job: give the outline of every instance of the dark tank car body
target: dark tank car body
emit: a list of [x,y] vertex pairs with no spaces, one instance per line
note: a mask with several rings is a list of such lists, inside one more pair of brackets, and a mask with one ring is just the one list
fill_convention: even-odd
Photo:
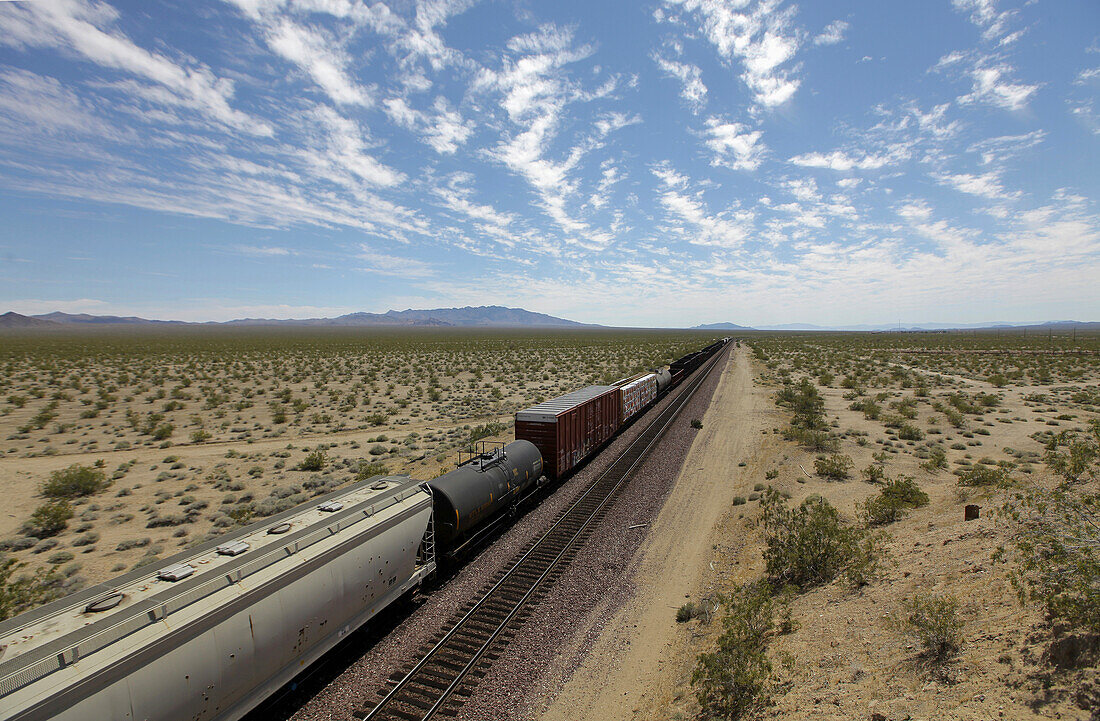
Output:
[[543,472],[543,461],[538,449],[529,441],[517,440],[502,447],[479,453],[454,470],[427,482],[433,494],[436,542],[444,549],[453,548],[488,520],[517,503],[538,481]]

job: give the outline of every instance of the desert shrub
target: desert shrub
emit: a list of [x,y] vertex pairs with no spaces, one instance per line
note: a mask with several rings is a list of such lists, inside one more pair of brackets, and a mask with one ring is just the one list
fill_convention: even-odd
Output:
[[815,385],[808,378],[804,378],[797,384],[789,384],[780,389],[776,395],[776,404],[789,408],[794,414],[790,423],[791,427],[812,430],[819,430],[825,428],[824,409],[824,401]]
[[912,420],[917,418],[917,402],[915,398],[907,397],[891,405],[898,411],[899,415],[905,419]]
[[696,418],[691,420],[690,424],[693,429],[701,429],[703,426],[701,420]]
[[851,458],[845,455],[834,454],[830,456],[817,458],[814,463],[815,471],[819,476],[835,480],[842,480],[849,477],[849,472],[855,464]]
[[157,426],[151,430],[150,434],[154,440],[162,441],[168,439],[173,433],[175,428],[173,424],[169,423],[165,423]]
[[978,464],[958,472],[958,486],[982,486],[1007,485],[1010,481],[1010,474],[1008,468],[989,466]]
[[784,437],[795,442],[811,451],[820,452],[836,451],[839,447],[839,441],[831,436],[826,430],[817,430],[795,427],[790,427],[784,433]]
[[773,631],[776,602],[776,597],[766,583],[744,585],[721,599],[724,612],[722,619],[724,631],[719,637],[715,651],[699,654],[691,680],[703,717],[709,719],[739,719],[759,708],[766,702],[773,679],[773,669],[766,653],[768,640]]
[[177,526],[192,522],[194,518],[181,514],[170,514],[166,515],[158,515],[149,519],[145,528],[151,528],[170,527]]
[[40,568],[32,575],[24,575],[13,578],[14,574],[26,565],[14,559],[6,559],[0,563],[0,622],[51,599],[60,595],[59,585],[63,579],[53,570]]
[[881,465],[871,464],[864,468],[861,472],[864,480],[870,483],[880,483],[885,481],[885,470]]
[[57,551],[49,556],[47,559],[47,563],[56,566],[73,560],[74,554],[68,551]]
[[126,551],[135,548],[142,548],[151,545],[151,539],[147,537],[146,538],[136,539],[130,539],[122,541],[116,546],[116,551]]
[[32,514],[30,519],[31,531],[30,535],[40,538],[44,538],[58,534],[67,527],[69,519],[73,518],[74,512],[70,504],[65,500],[54,500],[46,503],[38,507]]
[[297,470],[306,471],[319,471],[323,469],[327,461],[326,451],[322,448],[318,448],[307,455],[297,467]]
[[940,445],[932,445],[929,450],[929,456],[927,460],[921,463],[921,468],[931,473],[937,470],[944,469],[948,467],[946,451]]
[[696,606],[694,602],[689,601],[678,608],[675,618],[677,623],[685,623],[695,618],[697,613]]
[[76,547],[89,546],[93,545],[98,542],[100,535],[96,532],[92,531],[88,531],[78,535],[72,542],[72,546]]
[[55,499],[68,499],[91,495],[106,489],[112,482],[105,477],[104,471],[95,468],[75,464],[66,468],[52,472],[41,488],[42,495]]
[[380,475],[389,475],[389,468],[383,463],[375,461],[361,461],[358,466],[356,475],[357,479],[361,480]]
[[[1037,486],[1015,492],[1002,509],[1002,514],[1014,521],[1011,540],[1012,557],[1015,563],[1009,576],[1022,602],[1028,599],[1042,604],[1051,619],[1100,634],[1100,492],[1093,482],[1082,482],[1082,478],[1095,478],[1100,469],[1100,422],[1093,421],[1088,435],[1055,437],[1048,449],[1046,464],[1062,476],[1062,482],[1052,490]],[[1084,465],[1066,465],[1068,451],[1062,449],[1073,441],[1092,449],[1078,452],[1078,459],[1087,456],[1093,460]],[[996,557],[1003,559],[1010,554],[1007,549],[1000,549]]]
[[887,479],[886,484],[879,494],[868,499],[862,504],[861,512],[868,526],[878,526],[895,522],[904,516],[906,510],[926,506],[929,502],[929,497],[919,486],[913,478],[904,476],[897,479]]
[[211,438],[211,433],[203,429],[198,429],[191,432],[190,439],[193,443],[202,443]]
[[506,428],[505,424],[497,422],[490,422],[485,424],[476,426],[470,430],[470,434],[466,442],[471,446],[477,441],[503,432]]
[[911,440],[916,441],[924,439],[924,434],[920,429],[913,425],[908,423],[904,423],[897,429],[898,437],[903,440]]
[[245,525],[250,522],[254,514],[253,509],[247,505],[243,505],[227,511],[226,515],[239,525]]
[[1085,433],[1063,431],[1049,439],[1044,456],[1044,460],[1049,468],[1063,479],[1064,483],[1074,483],[1100,480],[1100,418],[1090,421],[1089,431]]
[[951,595],[941,596],[921,594],[902,601],[903,612],[896,624],[905,632],[919,641],[923,649],[923,655],[934,663],[942,664],[957,654],[963,642],[962,633],[963,624],[958,614],[958,599]]
[[880,416],[882,408],[870,397],[851,403],[848,409],[863,412],[865,418],[869,420],[877,420]]
[[766,578],[778,589],[789,585],[803,589],[830,582],[842,574],[854,585],[866,585],[877,573],[884,557],[881,537],[861,527],[843,524],[838,511],[821,496],[811,496],[792,509],[777,491],[768,488],[761,501],[765,546]]

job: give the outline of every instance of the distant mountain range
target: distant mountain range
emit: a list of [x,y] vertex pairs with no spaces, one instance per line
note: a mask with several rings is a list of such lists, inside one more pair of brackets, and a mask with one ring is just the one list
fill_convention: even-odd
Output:
[[510,308],[499,306],[481,306],[477,307],[449,308],[425,310],[388,311],[382,314],[358,312],[337,317],[300,320],[244,319],[229,321],[224,325],[293,325],[358,327],[371,326],[464,327],[601,327],[529,311],[519,308]]
[[444,309],[391,311],[382,314],[359,312],[343,315],[335,318],[283,319],[246,318],[224,322],[190,323],[179,321],[152,320],[138,317],[102,316],[56,312],[32,316],[9,312],[0,316],[0,328],[55,328],[80,326],[280,326],[333,327],[503,327],[581,328],[602,326],[581,323],[519,308],[508,308],[500,306],[482,306]]
[[26,316],[12,312],[8,312],[0,315],[0,328],[23,328],[46,327],[56,327],[58,324],[49,320]]
[[[138,317],[104,316],[55,312],[31,316],[10,312],[0,315],[0,329],[12,329],[92,327],[189,327],[222,326],[337,327],[354,328],[358,327],[521,328],[601,328],[606,326],[582,323],[522,309],[497,306],[390,311],[383,313],[356,312],[332,318],[285,319],[244,318],[223,322],[192,323],[181,321],[152,320]],[[752,327],[725,322],[696,325],[691,330],[716,331],[845,331],[855,332],[1018,329],[1057,330],[1100,330],[1100,322],[1085,322],[1066,320],[1032,324],[1012,323],[985,323],[963,324],[927,323],[903,327],[887,325],[853,325],[832,327],[797,323]]]
[[729,322],[718,322],[720,323],[703,324],[692,327],[693,330],[742,330],[747,331],[756,330],[755,328],[739,325]]

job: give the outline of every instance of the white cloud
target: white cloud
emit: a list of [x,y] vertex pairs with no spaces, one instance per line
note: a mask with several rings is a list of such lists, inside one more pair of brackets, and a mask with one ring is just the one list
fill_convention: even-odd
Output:
[[821,202],[821,196],[816,182],[813,178],[789,179],[785,184],[788,191],[799,200],[805,202]]
[[269,22],[265,33],[269,46],[281,56],[297,65],[310,75],[314,82],[335,102],[342,105],[371,105],[371,99],[367,91],[350,78],[346,70],[351,61],[332,37],[320,30],[299,25],[285,18]]
[[[7,144],[21,148],[41,162],[44,156],[81,157],[88,159],[113,157],[102,144],[123,144],[140,142],[137,134],[119,128],[103,119],[92,104],[54,78],[18,69],[0,70],[0,137]],[[83,143],[83,138],[98,142],[93,145]]]
[[596,209],[601,209],[607,205],[609,194],[614,185],[620,182],[624,177],[622,171],[614,165],[612,160],[606,160],[601,165],[601,178],[597,185],[597,190],[589,197],[589,204]]
[[837,20],[829,24],[822,32],[822,33],[814,38],[814,45],[832,45],[841,42],[849,26],[848,22]]
[[664,182],[666,189],[659,194],[658,199],[667,212],[670,223],[665,229],[696,245],[719,247],[729,249],[739,249],[748,237],[751,229],[752,214],[744,211],[737,211],[730,213],[712,214],[698,196],[691,196],[672,188],[673,183],[679,183],[681,177],[666,168],[655,168],[652,172]]
[[[952,0],[954,7],[961,12],[968,12],[972,23],[982,29],[983,37],[989,41],[1005,35],[1008,22],[1016,11],[997,11],[997,0]],[[1013,33],[1009,42],[1019,38],[1020,33]]]
[[982,165],[988,165],[995,162],[1002,163],[1028,149],[1036,146],[1044,141],[1047,136],[1047,132],[1043,130],[1037,130],[1026,134],[1010,136],[1001,136],[990,138],[973,143],[967,148],[968,152],[980,153]]
[[788,162],[805,167],[826,168],[838,171],[865,170],[882,168],[891,162],[891,158],[881,155],[864,154],[858,157],[851,156],[839,150],[828,153],[813,152],[791,157]]
[[386,100],[383,104],[386,113],[394,123],[420,134],[425,143],[441,154],[452,154],[469,139],[474,127],[473,121],[464,119],[458,111],[452,108],[444,97],[440,96],[434,101],[431,113],[413,109],[404,97],[393,97]]
[[284,257],[298,254],[295,251],[287,248],[275,246],[260,246],[238,245],[235,249],[242,254],[263,257]]
[[508,232],[509,227],[515,222],[516,218],[513,214],[499,211],[490,205],[477,203],[470,200],[474,192],[467,185],[474,177],[466,173],[456,173],[449,181],[445,187],[435,187],[432,192],[443,201],[445,207],[474,221],[503,233]]
[[567,74],[566,67],[589,57],[594,51],[589,45],[574,46],[573,31],[547,24],[535,32],[512,38],[507,45],[510,52],[502,58],[500,70],[482,68],[473,85],[474,91],[504,96],[501,105],[515,129],[514,133],[505,133],[501,142],[485,153],[527,181],[537,195],[537,204],[566,234],[565,241],[589,251],[605,249],[615,238],[612,232],[592,229],[589,223],[571,213],[567,205],[580,186],[575,173],[586,155],[604,144],[609,133],[639,121],[636,115],[613,112],[598,116],[594,125],[596,134],[576,140],[560,159],[550,157],[551,146],[558,137],[566,107],[575,102],[591,102],[608,96],[615,89],[615,78],[609,80],[592,92],[585,91]]
[[303,158],[312,164],[317,173],[338,179],[329,169],[344,171],[372,186],[389,187],[404,182],[404,174],[385,165],[368,153],[363,133],[357,122],[341,115],[328,106],[317,106],[311,116],[324,131],[315,141],[317,146],[303,152]]
[[928,135],[937,139],[943,139],[955,136],[962,129],[962,124],[958,121],[945,122],[947,112],[951,107],[950,103],[945,103],[935,106],[926,113],[921,111],[915,103],[910,106],[910,112],[917,121],[920,129]]
[[357,270],[373,274],[415,279],[420,278],[429,278],[437,275],[437,270],[431,265],[418,259],[393,255],[377,251],[365,244],[361,244],[355,258],[363,264]]
[[698,16],[701,30],[723,59],[729,62],[736,60],[741,63],[743,71],[740,77],[750,89],[757,104],[765,108],[781,105],[792,98],[801,82],[795,75],[795,70],[783,67],[794,58],[800,43],[800,32],[792,26],[793,9],[777,10],[775,1],[763,0],[754,3],[749,0],[739,0],[732,4],[717,0],[665,0],[669,9],[678,7]]
[[689,179],[684,175],[673,170],[669,164],[667,162],[658,164],[650,171],[663,182],[663,184],[670,188],[681,187],[685,187]]
[[706,103],[708,89],[702,81],[700,68],[694,65],[664,58],[654,53],[653,58],[662,72],[666,75],[677,79],[681,84],[680,95],[687,102],[694,112],[698,112]]
[[713,153],[711,165],[729,167],[736,170],[756,170],[761,163],[767,147],[759,141],[764,133],[760,131],[749,131],[747,127],[738,123],[725,122],[719,117],[709,117],[706,122],[707,146]]
[[1000,181],[999,173],[994,172],[977,175],[961,173],[957,174],[944,174],[935,177],[938,181],[965,193],[998,201],[1012,200],[1019,197],[1019,193],[1007,192]]
[[1007,64],[989,67],[975,67],[969,72],[973,82],[972,92],[958,98],[960,104],[984,103],[997,106],[1007,110],[1019,110],[1025,108],[1029,99],[1040,86],[1010,82],[1006,79],[1012,70]]
[[268,136],[273,132],[271,125],[232,107],[230,101],[234,95],[233,80],[218,77],[203,65],[183,66],[160,54],[141,48],[121,32],[110,27],[119,17],[115,10],[103,4],[78,0],[52,0],[39,3],[0,3],[0,16],[4,19],[0,42],[17,47],[27,46],[52,47],[84,58],[103,67],[119,70],[156,83],[170,93],[176,103],[200,112],[219,123],[253,135]]

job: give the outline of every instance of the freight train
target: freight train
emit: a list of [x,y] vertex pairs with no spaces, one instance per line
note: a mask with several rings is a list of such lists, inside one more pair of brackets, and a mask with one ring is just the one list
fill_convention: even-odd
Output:
[[503,447],[476,454],[448,473],[425,483],[402,476],[373,477],[237,530],[168,559],[156,567],[147,566],[0,623],[0,718],[21,720],[146,719],[228,721],[239,719],[381,610],[423,584],[436,572],[437,562],[515,506],[539,484],[574,471],[617,432],[729,342],[725,338],[662,369],[605,386],[590,387],[517,413],[517,439]]

